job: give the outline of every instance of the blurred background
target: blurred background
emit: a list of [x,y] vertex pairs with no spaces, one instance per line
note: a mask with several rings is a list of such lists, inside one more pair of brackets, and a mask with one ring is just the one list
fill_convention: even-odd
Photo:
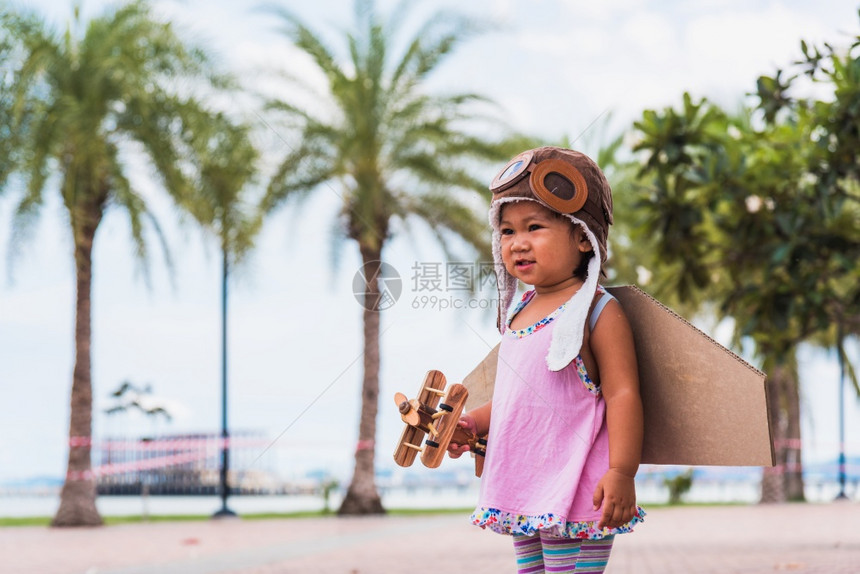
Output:
[[[359,452],[375,453],[375,483],[385,507],[468,507],[478,488],[470,460],[446,460],[441,469],[397,468],[391,456],[403,427],[391,398],[398,391],[413,397],[427,369],[441,369],[451,382],[462,380],[496,343],[494,278],[486,249],[485,185],[515,151],[540,144],[574,146],[598,160],[613,184],[616,211],[608,283],[637,283],[768,374],[775,412],[776,469],[643,467],[638,478],[641,503],[677,500],[716,502],[860,497],[860,404],[852,365],[860,359],[858,148],[860,69],[858,6],[853,2],[744,1],[662,2],[619,0],[588,4],[558,1],[412,2],[245,3],[182,1],[136,3],[35,1],[3,3],[0,195],[0,516],[55,515],[67,476],[95,483],[101,514],[134,514],[146,492],[151,513],[207,513],[218,509],[224,397],[230,428],[231,506],[240,513],[337,509],[347,494]],[[71,414],[73,372],[83,336],[76,326],[81,244],[92,225],[90,314],[91,436]],[[367,353],[365,333],[373,315],[379,320],[377,425],[371,438],[360,430]],[[377,285],[367,263],[381,258],[389,267]],[[116,57],[124,40],[148,64]],[[90,448],[91,468],[69,456]],[[361,95],[380,98],[364,109]]]

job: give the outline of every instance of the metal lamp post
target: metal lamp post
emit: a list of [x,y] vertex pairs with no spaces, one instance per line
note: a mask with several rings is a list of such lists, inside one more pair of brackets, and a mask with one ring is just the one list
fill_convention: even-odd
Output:
[[222,248],[222,298],[221,302],[222,320],[221,341],[222,345],[221,378],[222,383],[221,387],[222,397],[221,405],[222,413],[222,422],[221,435],[222,439],[221,452],[220,484],[219,488],[222,505],[212,518],[235,517],[236,513],[227,507],[227,501],[229,494],[228,476],[229,466],[229,436],[227,416],[227,306],[228,254],[226,248]]
[[835,500],[845,500],[848,498],[845,491],[846,481],[845,431],[845,383],[846,373],[843,342],[843,332],[842,323],[838,322],[837,349],[840,373],[839,398],[839,448],[838,471],[838,478],[840,486],[840,491]]

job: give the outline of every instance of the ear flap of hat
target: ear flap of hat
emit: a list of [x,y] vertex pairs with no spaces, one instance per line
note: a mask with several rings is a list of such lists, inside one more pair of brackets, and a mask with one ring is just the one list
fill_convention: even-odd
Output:
[[492,252],[497,280],[498,292],[499,296],[497,318],[497,327],[502,335],[506,331],[507,314],[517,288],[517,279],[508,273],[504,265],[501,252],[501,235],[498,228],[501,204],[528,199],[511,197],[492,203],[489,212],[489,217],[493,231],[492,236]]
[[567,216],[575,223],[579,225],[585,232],[594,250],[594,255],[589,262],[585,282],[566,304],[562,313],[556,317],[549,349],[546,358],[547,367],[552,371],[560,371],[573,361],[580,352],[582,345],[586,320],[597,288],[601,265],[601,254],[599,245],[593,232],[581,221],[571,216]]

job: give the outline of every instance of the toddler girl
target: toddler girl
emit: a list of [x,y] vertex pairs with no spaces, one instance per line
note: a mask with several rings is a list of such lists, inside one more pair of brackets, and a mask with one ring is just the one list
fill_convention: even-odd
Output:
[[[604,572],[615,534],[630,532],[645,514],[636,504],[634,480],[642,453],[643,419],[634,345],[630,326],[618,302],[597,283],[607,252],[608,226],[613,222],[610,187],[598,166],[584,154],[567,149],[544,147],[521,153],[510,161],[492,181],[490,216],[499,289],[499,327],[502,334],[493,400],[463,415],[458,424],[479,435],[489,434],[479,504],[472,517],[473,524],[513,536],[518,573],[559,572]],[[505,321],[518,281],[531,286]],[[467,445],[451,444],[449,454],[456,458],[469,449]]]

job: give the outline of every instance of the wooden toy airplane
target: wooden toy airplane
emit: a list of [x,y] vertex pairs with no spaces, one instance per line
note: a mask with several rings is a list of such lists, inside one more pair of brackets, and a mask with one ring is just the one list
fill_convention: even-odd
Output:
[[[476,476],[481,477],[486,451],[486,437],[479,437],[457,425],[469,392],[462,384],[452,384],[445,393],[446,379],[444,374],[436,370],[431,370],[426,375],[417,399],[409,399],[402,393],[396,393],[394,399],[401,413],[401,418],[406,425],[394,455],[395,463],[406,468],[411,465],[420,451],[423,464],[429,468],[436,468],[440,465],[450,443],[469,444],[470,450],[475,456]],[[421,441],[426,434],[430,435],[421,447]]]

